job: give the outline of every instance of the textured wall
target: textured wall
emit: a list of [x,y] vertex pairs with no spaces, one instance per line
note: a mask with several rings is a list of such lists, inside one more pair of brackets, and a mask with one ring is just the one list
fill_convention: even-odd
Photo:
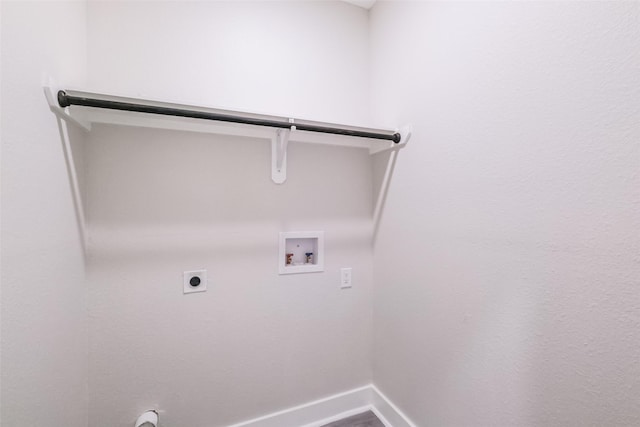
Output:
[[493,2],[380,2],[372,9],[372,103],[376,119],[414,123],[414,139],[398,160],[375,250],[374,382],[419,425],[635,425],[640,423],[640,293],[640,192],[640,4],[633,2]]
[[[371,226],[372,196],[371,159],[365,150],[292,143],[288,152],[288,182],[279,187],[270,180],[270,142],[244,138],[119,127],[97,126],[89,138],[86,155],[90,252],[88,268],[90,347],[90,426],[128,427],[138,413],[150,407],[162,408],[165,425],[221,426],[300,404],[371,382],[372,267]],[[89,4],[89,70],[94,89],[156,98],[175,99],[249,110],[284,111],[293,115],[346,122],[359,121],[367,115],[367,13],[354,6],[336,2],[242,3],[93,3]],[[325,230],[325,272],[299,275],[278,276],[278,231]],[[182,295],[182,271],[207,267],[210,281],[207,293]],[[354,268],[354,289],[340,291],[339,267]]]
[[[0,424],[7,427],[38,426],[67,427],[87,427],[87,351],[86,294],[82,248],[62,145],[55,117],[49,110],[42,91],[42,76],[46,73],[72,85],[83,85],[86,66],[85,4],[80,2],[17,2],[3,1],[0,5],[2,12],[1,72],[2,206],[1,240],[2,318],[2,369],[0,379],[2,396]],[[72,131],[75,145],[81,142],[82,134]],[[77,153],[82,150],[80,145],[75,147]]]

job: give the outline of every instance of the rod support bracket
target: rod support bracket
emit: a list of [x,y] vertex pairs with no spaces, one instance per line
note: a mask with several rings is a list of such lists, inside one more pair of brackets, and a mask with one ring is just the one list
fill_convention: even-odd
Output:
[[272,139],[272,179],[274,183],[281,184],[285,182],[286,178],[287,156],[287,148],[291,131],[288,129],[278,129]]

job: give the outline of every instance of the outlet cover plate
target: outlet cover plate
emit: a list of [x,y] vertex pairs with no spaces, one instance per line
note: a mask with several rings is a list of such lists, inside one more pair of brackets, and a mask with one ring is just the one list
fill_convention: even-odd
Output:
[[351,288],[352,286],[352,269],[353,268],[350,267],[346,268],[341,268],[340,274],[341,276],[341,287],[342,289]]

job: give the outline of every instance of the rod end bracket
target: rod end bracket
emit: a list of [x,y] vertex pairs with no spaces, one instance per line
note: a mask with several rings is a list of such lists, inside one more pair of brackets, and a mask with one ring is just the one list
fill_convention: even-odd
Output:
[[[394,138],[394,143],[398,145],[399,146],[403,146],[407,144],[411,138],[412,137],[413,129],[413,125],[409,124],[404,126],[399,130],[400,131],[395,133]],[[397,141],[396,137],[398,137]]]
[[57,98],[59,106],[63,108],[67,107],[71,105],[68,99],[68,97],[65,91],[61,90],[60,89],[57,93]]

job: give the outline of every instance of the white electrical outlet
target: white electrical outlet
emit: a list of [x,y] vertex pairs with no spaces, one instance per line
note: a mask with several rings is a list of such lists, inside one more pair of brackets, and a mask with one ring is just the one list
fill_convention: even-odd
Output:
[[183,275],[183,294],[191,293],[200,292],[205,292],[207,289],[207,272],[204,268],[203,270],[185,271]]
[[341,288],[351,288],[352,286],[352,268],[341,268]]

